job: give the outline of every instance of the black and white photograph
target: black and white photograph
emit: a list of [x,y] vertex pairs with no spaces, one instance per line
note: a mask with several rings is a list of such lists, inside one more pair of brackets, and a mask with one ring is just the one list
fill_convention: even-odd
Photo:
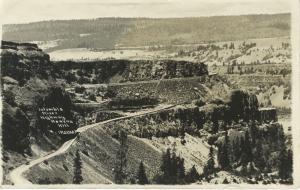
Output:
[[300,74],[299,59],[299,0],[110,0],[1,0],[1,7],[1,130],[1,186],[8,188],[28,187],[33,188],[59,187],[112,188],[116,187],[143,188],[150,187],[157,188],[214,188],[235,187],[268,188],[272,187],[291,188],[299,187],[297,170],[299,159],[299,121],[296,114],[300,112],[299,79]]

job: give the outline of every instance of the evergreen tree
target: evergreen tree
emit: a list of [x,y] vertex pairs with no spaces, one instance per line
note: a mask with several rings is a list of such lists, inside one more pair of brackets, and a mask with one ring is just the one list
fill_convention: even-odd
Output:
[[160,183],[168,184],[170,183],[170,179],[171,175],[170,176],[171,164],[171,155],[169,147],[166,151],[167,152],[163,154],[162,159],[161,171],[162,171],[161,181],[158,182]]
[[207,162],[205,166],[204,165],[203,174],[206,178],[207,177],[212,174],[214,173],[215,169],[215,164],[214,157],[213,148],[211,145],[210,149]]
[[222,183],[225,184],[229,184],[229,182],[227,178],[225,178]]
[[178,165],[180,158],[176,156],[175,150],[172,151],[171,163],[170,172],[170,176],[171,184],[176,184],[177,182],[178,175],[176,174],[178,174],[177,169],[178,171]]
[[188,183],[192,183],[196,182],[199,178],[200,177],[195,167],[195,165],[193,165],[191,169],[189,171],[186,176],[186,180],[184,180]]
[[218,162],[221,168],[221,169],[226,170],[230,169],[230,164],[228,152],[228,138],[227,131],[225,134],[225,138],[224,143],[219,145],[218,150]]
[[156,177],[156,179],[157,183],[164,184],[176,184],[180,183],[181,184],[185,183],[185,176],[184,159],[176,155],[175,151],[176,150],[172,151],[172,156],[169,147],[166,152],[166,153],[163,154],[162,161],[161,170],[162,174]]
[[283,180],[288,180],[292,178],[293,166],[293,155],[291,150],[287,150],[287,148],[285,142],[285,137],[281,137],[283,138],[280,146],[281,148],[279,156],[278,171],[279,177]]
[[240,152],[241,156],[240,157],[240,161],[243,166],[244,163],[245,165],[247,161],[246,158],[243,157],[246,157],[245,152],[245,138],[243,137],[241,137],[240,144]]
[[218,132],[219,128],[219,126],[218,121],[213,121],[212,130],[211,132],[214,134],[216,134]]
[[145,172],[145,170],[143,162],[141,160],[137,174],[137,183],[142,185],[147,184],[149,184],[149,182]]
[[235,49],[234,43],[230,43],[229,49]]
[[177,176],[178,180],[177,178],[177,183],[182,184],[186,183],[185,182],[185,174],[184,159],[179,157],[178,158],[178,163],[177,172]]
[[241,155],[240,144],[241,146],[240,139],[241,138],[237,138],[235,141],[234,140],[232,145],[233,153],[233,162],[235,162],[239,161]]
[[212,133],[214,133],[214,134],[218,132],[219,128],[219,122],[218,124],[219,116],[219,109],[217,108],[215,108],[212,113],[211,119],[213,123],[212,129]]
[[229,169],[230,167],[229,153],[229,149],[230,143],[229,145],[228,131],[226,131],[225,136],[224,150],[223,148],[224,152],[224,160],[223,164],[224,162],[224,167],[225,169]]
[[247,146],[245,142],[245,137],[243,138],[242,136],[241,141],[241,146],[240,144],[241,150],[240,163],[243,167],[247,167],[246,166],[249,161],[249,159],[247,155]]
[[232,115],[232,118],[236,121],[237,121],[241,118],[242,118],[244,112],[245,102],[245,98],[244,100],[245,93],[243,91],[239,90],[236,90],[231,93],[229,105],[230,107],[230,111]]
[[257,167],[262,171],[264,170],[266,166],[266,162],[264,156],[261,142],[259,141],[257,141],[256,145],[256,149],[254,158],[254,162]]
[[287,158],[286,167],[289,178],[292,178],[293,168],[293,154],[292,150],[288,150],[287,154]]
[[126,178],[126,174],[127,158],[127,152],[128,148],[127,143],[127,134],[122,130],[121,130],[119,135],[119,139],[120,145],[119,149],[117,152],[115,168],[114,173],[115,171],[115,174],[114,179],[117,184],[122,184],[125,182]]
[[281,152],[280,150],[279,161],[279,167],[278,165],[279,169],[278,167],[279,171],[279,176],[280,178],[285,180],[286,179],[288,178],[288,174],[286,166],[287,162],[287,153],[285,148],[282,148]]
[[81,168],[82,170],[82,163],[80,155],[79,150],[77,150],[75,159],[74,160],[74,171],[73,184],[80,184],[83,180],[82,173]]
[[248,162],[252,162],[253,160],[252,148],[252,144],[250,138],[249,133],[247,130],[245,134],[245,139],[244,143],[245,143],[243,148],[245,149],[241,150],[245,153],[247,159],[245,160]]

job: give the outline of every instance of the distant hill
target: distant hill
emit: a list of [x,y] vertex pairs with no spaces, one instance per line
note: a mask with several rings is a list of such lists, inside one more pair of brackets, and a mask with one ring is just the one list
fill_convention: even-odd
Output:
[[213,41],[225,41],[246,39],[255,38],[290,36],[290,22],[291,18],[290,14],[274,14],[272,15],[254,15],[232,16],[199,17],[197,18],[106,18],[102,18],[87,20],[64,20],[46,21],[24,24],[3,25],[3,39],[6,40],[22,42],[37,41],[48,41],[59,40],[57,44],[46,49],[50,51],[69,48],[113,48],[117,45],[126,46],[164,45],[185,44],[189,44]]

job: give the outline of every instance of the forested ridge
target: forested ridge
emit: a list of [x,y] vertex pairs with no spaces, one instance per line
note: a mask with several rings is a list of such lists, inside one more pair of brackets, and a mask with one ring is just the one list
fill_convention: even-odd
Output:
[[254,15],[232,16],[199,17],[191,18],[105,18],[73,20],[57,20],[37,22],[25,24],[12,24],[3,26],[3,39],[7,40],[27,42],[30,41],[42,41],[61,40],[56,47],[49,48],[49,51],[53,50],[71,48],[113,48],[117,45],[125,46],[162,45],[187,44],[211,41],[225,41],[255,38],[264,38],[286,36],[290,36],[290,14],[275,14],[273,15]]

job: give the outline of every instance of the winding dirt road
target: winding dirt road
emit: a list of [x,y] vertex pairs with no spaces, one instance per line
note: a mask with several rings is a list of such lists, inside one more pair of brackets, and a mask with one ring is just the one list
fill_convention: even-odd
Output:
[[[48,154],[36,159],[31,161],[28,163],[22,165],[12,170],[9,174],[10,179],[14,186],[15,185],[22,186],[32,184],[31,182],[26,179],[23,175],[23,173],[30,169],[32,167],[46,160],[54,157],[61,154],[65,153],[71,146],[76,139],[76,136],[75,138],[67,141],[57,150],[54,152]],[[85,126],[77,129],[77,132],[81,133],[85,131],[94,127],[103,125],[104,124],[120,120],[136,117],[153,113],[158,112],[162,110],[169,109],[173,107],[175,107],[175,105],[161,105],[151,109],[142,111],[134,113],[131,115],[112,119],[97,123]]]
[[27,180],[22,174],[27,170],[34,166],[35,165],[40,163],[48,159],[56,156],[62,154],[67,151],[67,150],[72,144],[75,140],[76,138],[70,140],[65,142],[59,149],[52,153],[51,153],[39,158],[32,161],[27,164],[24,164],[16,168],[10,172],[10,179],[14,185],[22,185],[33,184]]

